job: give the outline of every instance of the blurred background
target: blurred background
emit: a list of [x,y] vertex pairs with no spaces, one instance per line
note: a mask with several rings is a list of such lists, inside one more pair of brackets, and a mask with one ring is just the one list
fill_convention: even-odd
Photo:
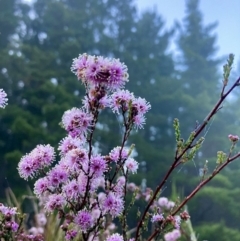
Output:
[[[153,187],[157,185],[173,161],[175,146],[173,123],[175,117],[180,119],[182,136],[186,139],[191,131],[204,119],[220,95],[222,80],[222,67],[229,53],[234,52],[236,58],[230,83],[240,75],[239,25],[239,18],[236,1],[221,2],[221,11],[216,1],[187,0],[183,1],[166,1],[98,0],[40,0],[34,1],[0,0],[0,87],[8,93],[9,103],[6,109],[0,111],[0,200],[5,201],[5,189],[10,186],[19,199],[25,193],[28,183],[20,179],[16,167],[21,157],[32,150],[37,144],[50,144],[56,147],[65,134],[59,125],[63,112],[73,106],[80,107],[84,91],[83,87],[70,70],[72,59],[83,53],[120,58],[129,68],[130,81],[126,87],[138,96],[146,98],[153,107],[147,115],[146,125],[143,130],[134,131],[128,143],[136,143],[136,159],[140,164],[139,173],[132,178],[138,185],[145,177],[148,186]],[[191,201],[188,206],[194,229],[199,236],[199,240],[240,241],[240,160],[231,164],[197,195]],[[240,135],[240,108],[239,91],[235,91],[219,112],[208,125],[202,134],[206,139],[201,150],[194,160],[178,168],[163,189],[162,196],[181,198],[189,194],[200,181],[200,173],[207,159],[209,173],[215,168],[217,151],[228,152],[231,144],[227,138],[228,134]],[[106,110],[102,114],[100,120],[101,125],[95,136],[95,142],[104,155],[119,143],[121,132],[117,117]],[[111,129],[116,135],[108,135]]]

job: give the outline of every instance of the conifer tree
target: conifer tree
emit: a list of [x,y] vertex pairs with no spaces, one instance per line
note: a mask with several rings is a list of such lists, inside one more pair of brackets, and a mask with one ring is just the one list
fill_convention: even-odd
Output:
[[[65,135],[58,124],[64,111],[72,106],[81,107],[81,99],[84,94],[83,89],[69,69],[73,58],[80,53],[99,54],[118,57],[127,64],[130,71],[131,81],[128,87],[138,95],[142,95],[144,89],[144,96],[152,104],[154,113],[149,117],[149,124],[145,129],[144,136],[135,135],[133,139],[139,150],[145,150],[141,154],[140,161],[152,161],[147,168],[152,169],[154,162],[164,155],[164,151],[159,152],[152,147],[150,153],[144,146],[150,147],[148,142],[152,137],[152,142],[157,146],[160,139],[165,144],[163,136],[167,136],[165,132],[167,121],[158,103],[163,97],[167,102],[167,98],[158,93],[158,88],[164,90],[164,82],[170,87],[169,77],[174,69],[171,55],[166,53],[169,38],[171,34],[167,32],[163,33],[164,23],[156,12],[148,12],[137,18],[137,13],[133,1],[119,1],[115,0],[103,1],[84,1],[78,2],[74,1],[38,0],[31,5],[23,4],[18,5],[18,16],[22,24],[18,29],[16,33],[19,39],[18,45],[11,46],[11,57],[7,63],[8,74],[2,77],[1,83],[8,83],[10,100],[8,110],[2,114],[1,136],[4,137],[2,158],[6,160],[9,179],[9,183],[12,187],[19,180],[15,168],[16,164],[24,153],[28,152],[39,143],[49,143],[55,145]],[[110,119],[107,112],[102,117],[102,123],[106,122],[105,127],[100,131],[102,135],[96,135],[95,139],[96,143],[100,143],[100,148],[106,153],[119,142],[121,128],[113,115]],[[113,136],[108,133],[109,129],[120,134]],[[163,125],[157,118],[163,118]],[[19,183],[18,188],[25,185],[23,183]]]
[[[197,123],[202,120],[208,113],[220,94],[221,80],[221,76],[219,73],[219,67],[220,59],[215,57],[216,51],[216,34],[213,32],[216,27],[217,23],[210,24],[205,26],[203,22],[203,16],[199,8],[199,0],[186,0],[186,14],[183,21],[183,25],[179,27],[179,33],[178,44],[180,52],[179,71],[182,95],[179,101],[179,110],[178,117],[182,123],[183,133],[189,133],[197,127]],[[212,152],[213,148],[204,148],[203,155],[209,158],[217,151]],[[210,122],[206,129],[206,133],[210,130],[213,134],[215,123],[209,128],[211,124]],[[217,122],[218,117],[216,117],[215,122]],[[214,145],[218,145],[218,143],[214,143]]]
[[[221,60],[215,57],[216,51],[216,34],[213,33],[217,25],[216,23],[210,24],[205,26],[203,22],[203,15],[199,9],[200,0],[186,0],[186,14],[182,26],[178,26],[179,32],[178,44],[181,55],[180,62],[178,63],[182,94],[179,100],[179,111],[177,117],[180,119],[181,129],[187,139],[189,133],[198,127],[198,122],[202,122],[218,98],[220,97],[222,85],[222,77],[219,70]],[[192,162],[184,164],[178,176],[177,185],[184,186],[184,193],[187,194],[200,182],[201,178],[200,173],[207,161],[207,169],[212,170],[217,166],[216,161],[217,151],[228,152],[230,147],[229,141],[227,137],[232,131],[238,133],[238,128],[231,120],[237,117],[231,110],[231,103],[226,103],[218,112],[214,119],[214,121],[208,124],[203,135],[206,139],[200,152]],[[198,226],[198,230],[202,230],[202,222],[214,223],[221,218],[225,220],[227,227],[236,228],[233,221],[236,217],[233,211],[239,208],[226,204],[231,202],[237,204],[234,200],[239,190],[234,184],[231,179],[232,172],[229,168],[221,174],[212,182],[210,187],[206,188],[196,196],[189,205],[189,210],[194,214],[192,218],[193,225]],[[211,231],[204,231],[204,239],[210,239],[212,236]],[[218,240],[224,240],[220,236]],[[227,229],[223,232],[230,232]],[[232,230],[233,234],[236,231]],[[230,194],[231,192],[236,194]]]

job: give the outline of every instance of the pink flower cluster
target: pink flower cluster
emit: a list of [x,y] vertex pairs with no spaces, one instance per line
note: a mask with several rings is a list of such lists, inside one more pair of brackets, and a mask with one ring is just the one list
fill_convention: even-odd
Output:
[[22,157],[18,165],[18,169],[19,173],[22,178],[27,179],[36,175],[38,172],[46,167],[50,166],[53,161],[54,161],[55,155],[54,148],[52,147],[48,144],[49,145],[39,145],[33,150],[28,154]]
[[121,90],[114,92],[111,97],[111,105],[112,111],[118,114],[120,109],[123,113],[128,112],[129,114],[128,118],[132,120],[133,124],[138,128],[142,128],[145,123],[145,115],[147,111],[151,108],[151,106],[144,98],[140,98],[140,97],[136,98],[133,93],[132,93],[127,90]]
[[235,143],[239,140],[239,136],[230,134],[228,136],[229,140],[233,142],[234,143]]
[[43,239],[42,235],[37,235],[27,234],[23,232],[23,230],[16,221],[19,217],[21,213],[17,212],[17,208],[13,208],[5,206],[1,203],[0,204],[0,239],[3,240],[15,240],[22,241],[20,240],[27,241],[32,241],[30,240],[39,241],[43,241]]
[[3,237],[9,233],[9,231],[16,233],[19,227],[18,223],[14,221],[14,217],[17,213],[16,208],[11,208],[4,206],[1,202],[0,205],[0,233]]
[[123,241],[123,237],[117,233],[115,234],[113,234],[106,239],[106,241]]
[[181,233],[178,229],[174,229],[174,230],[165,234],[164,237],[165,241],[176,241],[181,237]]
[[[49,145],[39,145],[31,152],[23,157],[19,162],[18,169],[20,176],[25,179],[32,178],[41,173],[45,174],[35,182],[34,189],[35,195],[43,200],[43,206],[47,212],[57,211],[60,217],[66,221],[61,226],[67,240],[74,240],[79,233],[85,237],[92,237],[92,240],[99,240],[100,230],[104,227],[110,227],[104,233],[106,241],[123,241],[123,237],[117,233],[113,234],[108,219],[113,220],[124,212],[125,205],[124,201],[127,190],[136,191],[135,199],[143,195],[136,195],[140,189],[128,182],[129,175],[137,173],[139,163],[131,157],[132,149],[126,146],[127,138],[133,127],[142,128],[145,122],[145,115],[152,106],[143,98],[135,97],[133,93],[122,89],[128,79],[127,67],[117,59],[111,59],[84,54],[73,60],[71,69],[83,83],[86,89],[86,95],[84,99],[82,108],[75,108],[65,111],[62,117],[62,126],[67,132],[67,136],[60,141],[58,149],[61,158],[54,167],[55,154],[54,149]],[[106,155],[95,152],[93,148],[93,136],[99,116],[103,108],[110,108],[112,112],[122,117],[125,134],[123,139],[119,146],[114,148]],[[152,222],[157,223],[164,219],[164,215],[159,212],[152,215]],[[159,210],[169,209],[172,205],[170,201],[165,204],[159,201]],[[147,201],[151,194],[149,190],[144,194]]]
[[90,128],[93,117],[91,114],[87,113],[83,110],[76,108],[72,108],[71,110],[67,110],[64,114],[62,118],[62,121],[64,129],[74,138],[75,137],[80,137],[86,134],[87,130]]
[[7,96],[6,92],[2,89],[0,89],[0,108],[5,108],[5,107],[7,104],[8,99]]
[[28,233],[35,236],[38,235],[43,235],[44,233],[44,228],[47,223],[47,219],[45,214],[42,212],[40,212],[35,215],[35,226],[32,226],[28,231]]
[[165,197],[160,197],[158,200],[157,204],[158,204],[161,209],[167,210],[171,210],[175,205],[175,203],[169,200]]
[[123,87],[128,80],[127,66],[119,61],[118,59],[114,59],[106,58],[84,54],[74,59],[71,69],[77,76],[79,80],[80,78],[86,85],[101,86],[105,86],[110,89],[114,90]]

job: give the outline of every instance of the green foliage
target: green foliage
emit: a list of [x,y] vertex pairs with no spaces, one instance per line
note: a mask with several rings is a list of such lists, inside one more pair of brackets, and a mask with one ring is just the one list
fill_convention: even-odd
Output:
[[223,151],[218,151],[217,154],[217,159],[216,163],[218,164],[222,164],[226,159],[227,156],[226,153],[222,152]]
[[238,241],[240,238],[240,234],[238,229],[232,229],[225,226],[224,222],[220,222],[220,223],[205,224],[200,227],[196,227],[196,233],[199,234],[198,240],[210,240],[227,241],[225,240]]
[[16,11],[16,0],[1,0],[0,3],[0,10],[1,8],[0,15],[0,48],[1,50],[7,47],[11,38],[10,38],[15,32],[16,28],[18,25],[18,18],[15,11]]
[[239,217],[239,211],[240,206],[238,200],[240,193],[240,188],[229,189],[225,187],[227,184],[219,186],[221,187],[216,187],[216,182],[214,187],[210,186],[205,187],[204,189],[195,196],[193,202],[189,204],[189,212],[192,213],[191,219],[195,227],[206,222],[213,223],[217,223],[221,220],[225,220],[226,226],[234,228],[238,228],[238,224],[234,220]]
[[227,85],[231,70],[232,70],[232,67],[234,59],[234,55],[232,53],[231,55],[230,53],[229,58],[227,62],[228,63],[224,65],[223,68],[223,84],[226,86]]

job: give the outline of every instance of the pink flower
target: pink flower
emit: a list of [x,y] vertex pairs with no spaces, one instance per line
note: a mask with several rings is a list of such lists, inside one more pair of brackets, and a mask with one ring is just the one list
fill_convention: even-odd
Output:
[[4,215],[6,216],[7,215],[13,216],[14,215],[17,213],[17,208],[13,207],[15,208],[12,208],[5,206],[1,203],[0,204],[0,212]]
[[127,170],[134,174],[135,173],[137,172],[138,166],[138,162],[137,162],[132,158],[128,158],[125,162],[124,166],[126,166],[124,167],[128,169]]
[[154,223],[155,222],[159,222],[164,220],[164,218],[162,214],[154,214],[152,217],[151,221]]
[[102,57],[89,56],[87,61],[86,76],[86,81],[89,82],[94,85],[106,83],[110,74],[109,73],[108,66],[110,61],[109,60]]
[[95,221],[99,218],[101,213],[100,209],[96,208],[97,209],[93,209],[92,212],[92,216]]
[[79,226],[83,232],[85,232],[93,226],[94,222],[94,221],[90,212],[86,210],[82,210],[78,212],[74,219],[74,221],[78,226],[79,224]]
[[19,224],[13,221],[11,223],[11,227],[13,231],[13,232],[17,232],[18,228],[19,228]]
[[110,64],[109,68],[109,72],[110,76],[109,75],[108,81],[110,85],[111,88],[115,89],[123,87],[126,81],[127,83],[128,79],[128,75],[127,70],[128,70],[126,65],[120,62],[119,59],[113,59]]
[[124,147],[121,153],[121,159],[120,157],[120,153],[121,147],[117,146],[119,147],[116,147],[111,151],[109,155],[112,161],[117,162],[121,160],[123,160],[127,158],[128,156],[128,150],[125,148]]
[[165,207],[165,208],[169,210],[173,208],[175,205],[176,204],[172,201],[168,201],[168,202]]
[[116,195],[120,197],[124,195],[124,188],[126,181],[125,177],[124,176],[120,176],[117,180],[115,185],[114,186],[113,190],[116,194]]
[[[66,166],[70,172],[74,173],[79,172],[79,170],[83,169],[87,169],[88,159],[88,157],[86,149],[82,148],[77,148],[69,151],[66,155],[63,161]],[[62,162],[61,163],[62,165]]]
[[114,92],[111,97],[112,100],[111,107],[113,111],[119,114],[119,110],[122,109],[125,111],[127,111],[129,108],[129,103],[133,101],[134,100],[134,96],[133,93],[132,93],[127,90],[119,90],[115,92]]
[[82,79],[84,82],[86,78],[86,74],[85,71],[86,73],[87,63],[88,56],[87,54],[83,54],[81,55],[78,56],[80,57],[73,59],[72,67],[71,65],[71,71],[75,73],[77,75],[78,79]]
[[177,241],[177,239],[181,237],[181,234],[179,230],[177,229],[174,230],[165,234],[164,237],[165,241]]
[[87,113],[80,109],[76,108],[73,108],[70,110],[65,111],[62,118],[62,122],[64,127],[66,131],[68,131],[71,137],[75,138],[76,137],[80,137],[81,139],[81,135],[86,134],[87,131],[91,125],[93,116],[91,114]]
[[162,207],[166,208],[167,205],[169,201],[168,200],[166,197],[161,197],[158,199],[158,203],[160,207]]
[[79,191],[83,196],[83,192],[84,193],[86,192],[87,184],[89,177],[88,177],[82,172],[81,171],[78,175],[77,181],[79,185]]
[[36,221],[39,226],[44,227],[46,225],[47,221],[46,215],[43,213],[39,213],[37,214],[36,215]]
[[33,167],[32,161],[32,157],[28,154],[28,155],[23,156],[18,164],[18,170],[20,177],[24,178],[26,180],[30,177],[31,179],[34,175],[36,170]]
[[106,241],[123,241],[123,238],[120,234],[116,233],[114,234],[113,234],[106,239]]
[[136,108],[138,112],[138,114],[143,115],[148,111],[152,108],[151,107],[150,103],[146,101],[146,99],[139,97],[137,99],[136,97],[133,101],[132,106]]
[[34,187],[34,194],[39,197],[40,196],[47,190],[49,186],[49,182],[47,178],[45,177],[39,179],[35,182]]
[[128,182],[127,187],[128,190],[134,192],[137,188],[138,190],[138,188],[135,183],[131,182],[133,183],[129,183]]
[[110,192],[106,197],[103,203],[103,208],[105,212],[109,212],[111,215],[115,217],[120,215],[123,209],[124,205],[123,199],[119,197],[112,192]]
[[74,239],[77,235],[77,231],[75,230],[69,230],[67,231],[65,236],[66,240],[71,241],[69,240],[73,240],[73,237]]
[[100,177],[107,169],[107,165],[105,160],[102,156],[98,155],[91,157],[90,165],[91,171],[90,173],[94,174],[95,177]]
[[49,181],[49,185],[54,187],[58,187],[61,184],[66,182],[68,178],[68,175],[66,170],[60,165],[56,165],[48,174],[47,176]]
[[70,136],[68,136],[61,140],[60,144],[59,142],[59,146],[58,150],[59,150],[61,155],[63,156],[69,151],[73,149],[75,149],[81,146],[84,142],[78,138],[73,138]]
[[229,134],[228,136],[229,140],[235,143],[236,142],[239,140],[239,137],[236,135]]
[[181,217],[177,215],[178,216],[174,216],[174,221],[173,222],[174,226],[176,229],[180,229],[181,221]]
[[96,107],[99,109],[103,109],[107,107],[110,107],[111,103],[111,100],[107,94],[106,90],[102,87],[96,86],[92,87],[88,90],[88,95],[84,97],[83,101],[82,101],[84,108],[88,111]]
[[55,155],[54,148],[49,145],[39,145],[28,154],[22,157],[18,165],[18,170],[21,177],[25,179],[31,178],[36,175],[36,174],[39,170],[49,166],[54,161]]
[[110,101],[109,96],[105,96],[103,97],[99,100],[100,108],[102,109],[106,107],[110,107],[111,103],[111,99]]
[[[53,147],[48,144],[49,145],[37,145],[37,146],[31,153],[32,156],[33,154],[34,159],[33,159],[37,166],[40,165],[42,167],[46,167],[48,166],[54,161],[55,157],[55,152]],[[34,162],[33,164],[35,164]]]
[[119,185],[124,186],[126,182],[126,178],[124,176],[120,176],[119,178],[118,176],[117,182]]
[[158,205],[162,208],[164,208],[168,210],[172,209],[175,205],[176,204],[172,201],[170,201],[165,197],[160,197],[158,200]]
[[140,128],[138,129],[143,129],[143,125],[144,125],[146,120],[145,116],[138,114],[139,115],[135,115],[133,118],[133,121],[134,125],[136,128],[136,129]]
[[63,209],[66,203],[66,201],[62,194],[53,194],[48,196],[48,200],[45,205],[45,209],[49,212],[51,212],[55,210],[58,210]]
[[127,66],[119,61],[118,59],[112,59],[94,56],[83,54],[84,55],[79,55],[79,57],[73,60],[73,64],[72,65],[71,70],[77,75],[78,79],[82,79],[83,82],[89,85],[97,86],[100,85],[105,87],[111,90],[114,90],[123,87],[128,80]]
[[72,180],[68,183],[62,187],[62,189],[63,193],[67,200],[76,201],[77,199],[80,195],[81,194],[80,189],[79,183],[74,179],[75,180]]
[[7,104],[8,98],[6,98],[7,96],[6,92],[2,89],[0,89],[0,108],[5,108]]
[[131,113],[131,119],[133,122],[136,128],[142,128],[145,123],[145,119],[144,115],[151,107],[151,105],[143,98],[135,98],[134,95],[127,90],[119,90],[112,94],[112,102],[111,107],[113,111],[119,114],[119,110],[121,109],[124,113],[128,111]]

